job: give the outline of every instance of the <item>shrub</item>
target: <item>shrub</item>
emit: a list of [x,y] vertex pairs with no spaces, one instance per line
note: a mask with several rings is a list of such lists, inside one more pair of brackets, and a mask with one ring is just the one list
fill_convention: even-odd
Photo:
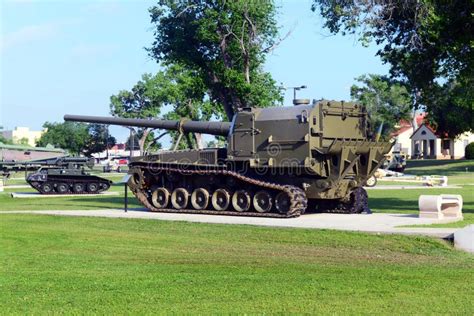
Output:
[[472,142],[468,144],[465,149],[465,158],[468,159],[474,159],[474,142]]

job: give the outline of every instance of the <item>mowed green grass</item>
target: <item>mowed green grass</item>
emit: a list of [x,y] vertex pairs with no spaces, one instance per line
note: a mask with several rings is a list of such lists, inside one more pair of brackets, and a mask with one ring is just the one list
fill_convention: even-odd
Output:
[[457,314],[472,315],[474,311],[474,256],[455,250],[444,241],[421,237],[389,235],[378,235],[318,230],[290,229],[143,220],[63,217],[36,215],[2,214],[0,222],[0,305],[2,314],[73,314],[240,313],[411,314]]

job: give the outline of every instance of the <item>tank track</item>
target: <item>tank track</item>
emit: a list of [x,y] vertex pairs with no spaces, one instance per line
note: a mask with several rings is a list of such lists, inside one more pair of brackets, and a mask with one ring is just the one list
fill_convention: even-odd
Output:
[[134,165],[131,169],[129,173],[139,172],[141,181],[138,185],[132,183],[129,187],[141,204],[150,210],[154,212],[203,214],[240,216],[263,217],[286,218],[298,217],[305,212],[307,205],[307,199],[303,190],[295,186],[289,185],[281,185],[269,182],[259,180],[248,177],[235,172],[223,169],[207,170],[186,170],[153,165],[153,172],[161,171],[162,172],[174,172],[186,175],[218,175],[234,177],[239,180],[264,189],[268,189],[287,193],[290,200],[290,205],[288,211],[284,213],[267,212],[263,213],[254,211],[241,212],[229,210],[221,211],[210,209],[199,210],[191,208],[182,209],[168,208],[157,208],[150,203],[146,191],[145,174],[150,168],[138,165]]
[[[35,181],[27,181],[27,183],[41,194],[48,195],[72,195],[70,194],[79,195],[98,194],[108,190],[112,183],[108,180],[100,178],[88,179],[80,178],[82,179],[76,179],[56,177],[45,182]],[[64,192],[59,192],[54,190],[47,192],[43,190],[43,185],[46,183],[52,184],[53,188],[62,183],[66,184],[69,189]],[[81,192],[75,192],[71,187],[78,183],[84,184],[83,185],[84,190]],[[98,189],[93,192],[87,191],[87,186],[91,183],[98,183]]]
[[364,188],[360,187],[355,189],[351,195],[349,201],[345,202],[340,201],[322,200],[320,202],[319,211],[326,213],[351,214],[359,214],[363,212],[370,214],[372,213],[368,205],[368,197],[367,192]]

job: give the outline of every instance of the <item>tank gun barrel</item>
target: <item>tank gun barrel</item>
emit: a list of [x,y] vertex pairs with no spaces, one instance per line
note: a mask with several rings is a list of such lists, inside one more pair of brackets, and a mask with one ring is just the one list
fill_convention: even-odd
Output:
[[92,123],[111,125],[142,127],[162,129],[196,133],[200,133],[214,135],[227,136],[231,127],[231,122],[210,122],[186,120],[169,120],[147,119],[135,119],[111,117],[92,116],[74,115],[64,115],[64,121],[70,121]]

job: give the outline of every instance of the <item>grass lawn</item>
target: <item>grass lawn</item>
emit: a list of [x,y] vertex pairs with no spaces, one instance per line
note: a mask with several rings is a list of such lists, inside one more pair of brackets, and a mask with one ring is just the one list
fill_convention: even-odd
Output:
[[3,214],[0,223],[0,304],[2,314],[85,314],[220,313],[286,313],[417,314],[457,314],[472,315],[474,311],[474,256],[453,249],[443,241],[421,237],[389,235],[376,235],[318,230],[288,229],[139,220]]

